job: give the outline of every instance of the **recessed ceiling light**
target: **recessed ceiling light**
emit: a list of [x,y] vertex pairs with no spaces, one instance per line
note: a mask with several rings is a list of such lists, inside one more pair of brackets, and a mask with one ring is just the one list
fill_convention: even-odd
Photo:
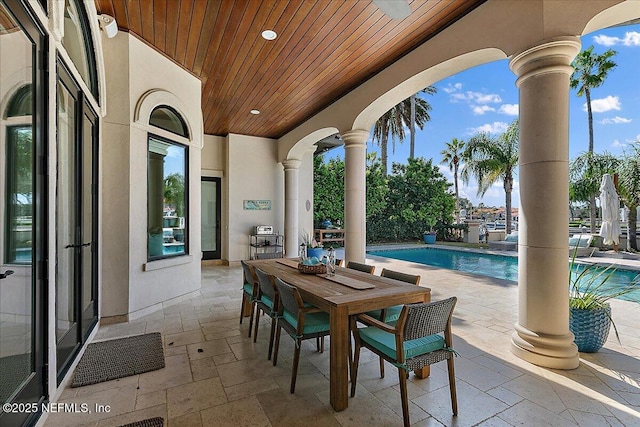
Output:
[[260,114],[260,111],[256,109],[253,109],[249,112],[252,114],[256,115]]
[[272,40],[276,39],[277,35],[275,31],[271,30],[266,30],[262,32],[262,37],[267,40]]

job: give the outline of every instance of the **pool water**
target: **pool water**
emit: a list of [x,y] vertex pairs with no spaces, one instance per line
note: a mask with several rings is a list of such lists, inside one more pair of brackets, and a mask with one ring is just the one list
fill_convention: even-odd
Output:
[[[451,250],[436,248],[418,248],[412,249],[369,251],[368,254],[407,261],[427,265],[474,274],[512,281],[518,281],[518,260],[516,256],[506,256],[486,253]],[[637,289],[629,294],[619,297],[619,299],[640,301],[640,273],[636,271],[617,269],[607,283],[607,288],[623,288],[634,282]],[[582,269],[585,265],[575,264],[572,273],[573,278]],[[584,275],[582,282],[589,279]],[[597,268],[593,272],[597,275]]]

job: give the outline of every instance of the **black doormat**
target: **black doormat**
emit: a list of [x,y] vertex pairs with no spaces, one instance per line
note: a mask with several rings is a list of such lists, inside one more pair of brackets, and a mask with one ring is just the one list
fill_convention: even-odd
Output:
[[164,357],[161,336],[160,332],[104,341],[89,344],[76,369],[72,382],[71,387],[78,387],[98,383],[160,369],[165,367]]
[[22,353],[24,354],[13,355],[0,358],[0,403],[8,402],[9,398],[31,373],[31,353]]
[[156,418],[151,418],[140,421],[138,421],[120,426],[118,427],[163,427],[164,423],[164,419],[161,417],[154,417]]

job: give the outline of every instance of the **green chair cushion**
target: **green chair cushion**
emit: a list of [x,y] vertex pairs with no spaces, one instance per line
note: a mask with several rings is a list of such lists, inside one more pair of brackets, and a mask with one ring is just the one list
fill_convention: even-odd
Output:
[[261,302],[271,309],[273,309],[273,301],[269,296],[262,294],[260,300]]
[[[368,344],[393,359],[397,360],[395,340],[395,336],[376,327],[367,327],[358,329],[361,339]],[[445,343],[444,339],[441,335],[435,334],[421,338],[405,341],[404,346],[405,360],[437,350],[445,348]]]
[[[314,313],[307,314],[305,315],[303,335],[329,331],[330,326],[329,321],[329,317],[328,313],[322,312]],[[290,324],[297,329],[297,318],[290,313],[291,312],[285,310],[283,313],[283,318]]]
[[243,288],[244,292],[248,294],[250,297],[253,293],[253,285],[248,283],[245,283],[243,286]]
[[[385,317],[382,321],[386,323],[395,322],[398,320],[403,307],[402,305],[396,305],[398,306],[393,306],[386,308]],[[381,319],[381,310],[374,310],[366,313],[369,316],[379,320]]]

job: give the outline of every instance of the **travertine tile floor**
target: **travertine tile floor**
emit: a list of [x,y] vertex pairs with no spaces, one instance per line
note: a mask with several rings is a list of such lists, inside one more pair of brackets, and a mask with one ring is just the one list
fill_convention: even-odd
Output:
[[[169,426],[399,426],[402,421],[397,371],[389,364],[384,380],[379,378],[377,358],[363,349],[356,398],[349,398],[349,409],[334,413],[329,404],[329,353],[315,353],[315,343],[304,342],[295,395],[288,393],[293,348],[292,341],[283,335],[278,365],[274,368],[266,358],[269,324],[267,316],[261,319],[257,344],[247,337],[248,318],[239,325],[241,271],[240,267],[203,267],[201,292],[198,297],[173,305],[138,320],[101,327],[93,341],[157,331],[163,332],[166,366],[162,370],[90,386],[64,389],[58,402],[110,405],[110,412],[86,414],[49,414],[44,426],[114,426],[161,415]],[[459,301],[454,313],[454,346],[460,356],[455,359],[458,395],[459,415],[452,418],[445,363],[433,365],[431,377],[420,381],[411,375],[409,385],[411,421],[414,426],[640,426],[640,305],[621,301],[613,302],[613,316],[621,336],[621,346],[612,333],[605,347],[597,354],[581,354],[580,368],[570,371],[557,371],[533,366],[513,356],[509,349],[511,335],[517,316],[517,286],[509,282],[376,257],[369,257],[378,272],[385,267],[422,275],[422,286],[431,287],[434,300],[456,295]]]

